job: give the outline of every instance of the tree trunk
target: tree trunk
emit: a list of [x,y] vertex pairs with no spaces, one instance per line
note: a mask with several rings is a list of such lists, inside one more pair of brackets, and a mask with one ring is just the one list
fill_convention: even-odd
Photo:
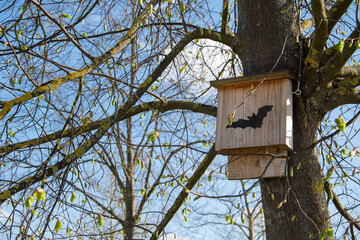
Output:
[[294,72],[298,70],[298,65],[299,53],[296,41],[296,36],[298,33],[296,25],[296,18],[294,17],[292,0],[274,0],[268,1],[264,0],[246,1],[243,0],[238,2],[238,29],[237,36],[238,40],[234,50],[239,55],[243,65],[245,75],[265,73],[274,70],[290,69]]
[[[323,116],[318,116],[308,103],[308,99],[304,93],[299,96],[294,96],[293,102],[294,150],[288,162],[289,168],[293,168],[293,177],[274,179],[261,179],[261,186],[267,239],[271,240],[292,239],[318,239],[324,227],[330,227],[329,214],[323,184],[323,173],[321,169],[315,147],[310,147],[316,139],[317,128]],[[299,70],[299,48],[296,42],[297,30],[292,0],[258,0],[246,1],[238,1],[239,24],[236,43],[233,50],[239,55],[243,65],[245,75],[266,73],[272,70],[281,70],[290,69],[296,74]],[[292,84],[297,87],[296,83]]]

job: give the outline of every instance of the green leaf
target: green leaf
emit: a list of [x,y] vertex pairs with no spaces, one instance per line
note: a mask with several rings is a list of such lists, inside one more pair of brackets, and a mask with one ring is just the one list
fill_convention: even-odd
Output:
[[21,49],[24,51],[28,49],[27,46],[23,45],[22,47],[21,45]]
[[196,196],[193,200],[194,201],[196,201],[201,198],[200,196]]
[[88,125],[90,118],[89,117],[85,117],[83,120],[83,125],[86,126]]
[[16,82],[15,78],[11,77],[10,79],[10,83],[11,87],[15,87],[15,82]]
[[352,176],[355,176],[357,172],[357,168],[356,167],[353,169]]
[[337,124],[338,129],[344,132],[345,132],[346,124],[343,118],[340,116],[339,118],[335,119],[335,123]]
[[359,50],[360,46],[360,42],[358,41],[357,42],[356,40],[355,45]]
[[181,175],[180,177],[180,181],[183,185],[185,181],[185,180],[185,173]]
[[13,137],[14,137],[15,133],[11,130],[10,131],[10,136]]
[[148,137],[148,141],[155,141],[157,137],[158,139],[159,137],[159,133],[157,131],[153,131],[148,135],[147,139]]
[[342,53],[343,51],[343,50],[345,43],[344,39],[343,39],[340,41],[339,42],[337,45],[337,48],[338,52]]
[[165,10],[166,13],[169,19],[172,17],[172,12],[169,5],[168,5]]
[[18,30],[16,33],[16,37],[19,38],[21,37],[22,31],[23,30]]
[[141,195],[145,195],[146,191],[146,188],[143,188],[141,191]]
[[329,154],[327,154],[326,157],[326,162],[330,165],[331,165],[333,158],[334,160],[333,156],[332,156]]
[[72,191],[70,202],[73,203],[75,201],[76,197],[75,193],[73,192]]
[[101,215],[100,214],[97,218],[97,225],[100,227],[104,226],[103,225],[103,216]]
[[57,234],[62,227],[62,224],[60,220],[57,220],[56,225],[55,223],[55,228],[54,229]]
[[348,152],[347,153],[347,149],[342,149],[340,152],[345,156],[346,156]]
[[293,177],[293,167],[290,167],[289,172],[290,177]]
[[326,233],[330,238],[330,239],[334,239],[334,234],[332,229],[330,228],[324,228],[324,229]]
[[336,166],[332,166],[332,167],[328,169],[326,176],[324,179],[324,182],[328,181],[334,172],[337,167]]
[[202,121],[203,126],[206,127],[206,121]]
[[186,9],[185,3],[182,1],[180,3],[180,9],[181,13],[184,13]]
[[212,182],[212,171],[208,176],[208,181],[211,182]]
[[356,147],[354,150],[353,148],[353,150],[349,152],[349,156],[352,157],[356,155],[357,151]]
[[154,14],[153,13],[153,5],[151,4],[150,3],[149,10],[150,15]]
[[82,35],[83,37],[87,37],[87,33],[83,33]]
[[30,196],[26,199],[25,204],[27,208],[30,208],[32,204],[34,199],[33,196]]
[[141,7],[143,5],[143,1],[142,0],[138,0],[138,3]]
[[71,15],[67,14],[61,14],[60,17],[63,18],[71,18]]
[[221,35],[218,33],[216,33],[216,35],[219,41],[221,41]]
[[203,35],[203,28],[200,28],[199,30],[201,35]]
[[34,195],[35,199],[39,201],[42,200],[45,202],[46,198],[46,195],[44,189],[40,188],[36,189],[35,188]]

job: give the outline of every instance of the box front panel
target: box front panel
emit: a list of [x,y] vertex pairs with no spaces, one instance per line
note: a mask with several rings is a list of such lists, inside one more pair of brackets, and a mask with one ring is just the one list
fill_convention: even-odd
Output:
[[[263,146],[283,146],[288,148],[292,148],[292,110],[291,81],[287,79],[279,79],[281,80],[264,81],[258,86],[256,85],[260,83],[248,84],[242,84],[219,87],[217,126],[216,135],[216,150],[247,148]],[[235,116],[230,127],[228,118],[233,112]]]

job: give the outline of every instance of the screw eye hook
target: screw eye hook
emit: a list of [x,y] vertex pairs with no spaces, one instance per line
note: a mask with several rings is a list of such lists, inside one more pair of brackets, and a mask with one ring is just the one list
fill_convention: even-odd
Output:
[[298,89],[294,92],[292,93],[296,95],[298,96],[301,95],[301,91],[302,90]]

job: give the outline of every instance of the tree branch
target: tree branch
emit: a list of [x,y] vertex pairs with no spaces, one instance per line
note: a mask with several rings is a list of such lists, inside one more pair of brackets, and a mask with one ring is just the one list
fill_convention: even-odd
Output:
[[212,31],[210,34],[208,31],[203,32],[197,31],[189,34],[179,41],[175,47],[170,52],[161,62],[150,76],[146,78],[137,91],[130,95],[126,103],[120,106],[114,114],[100,125],[97,131],[92,135],[72,153],[68,155],[61,161],[49,167],[45,170],[27,178],[21,181],[10,188],[0,193],[0,205],[7,199],[19,192],[47,177],[51,176],[71,164],[76,160],[80,158],[98,142],[104,135],[115,123],[114,119],[119,118],[128,112],[136,103],[153,83],[159,78],[166,68],[185,47],[188,43],[197,38],[206,38],[221,42],[227,42],[231,45],[231,41],[228,42],[232,38],[226,34],[222,34],[226,39],[219,38],[217,33]]
[[72,138],[84,133],[90,132],[97,129],[103,125],[109,122],[113,122],[115,123],[144,112],[156,109],[162,112],[165,112],[176,109],[187,110],[194,112],[207,114],[215,117],[217,109],[213,106],[197,103],[189,102],[181,100],[176,101],[167,101],[163,102],[159,101],[145,103],[136,106],[132,108],[124,114],[120,116],[120,115],[113,116],[103,119],[92,122],[89,122],[86,126],[84,125],[67,129],[64,131],[58,131],[54,133],[41,137],[25,141],[10,145],[0,147],[0,153],[9,153],[21,149],[39,145],[56,140],[61,138],[72,137]]
[[321,71],[321,75],[323,76],[322,85],[325,86],[335,78],[344,67],[347,62],[357,49],[356,44],[352,44],[355,39],[356,42],[360,35],[358,28],[360,28],[360,24],[358,24],[358,25],[346,40],[342,40],[340,41],[344,41],[344,46],[342,51],[338,51],[323,68]]
[[38,8],[53,22],[63,31],[66,36],[75,46],[77,48],[88,58],[93,61],[94,60],[94,56],[93,58],[90,53],[89,53],[77,42],[75,40],[68,32],[63,25],[54,18],[53,18],[51,14],[46,11],[41,5],[41,4],[37,2],[34,0],[29,0]]
[[[16,98],[9,101],[3,102],[4,104],[2,109],[0,112],[0,120],[2,120],[12,108],[14,106],[25,102],[31,99],[39,96],[54,89],[67,82],[83,77],[98,67],[106,61],[112,57],[113,57],[128,45],[131,39],[139,28],[140,28],[144,18],[148,15],[148,8],[144,8],[147,9],[144,11],[137,17],[132,26],[122,39],[113,47],[110,50],[98,57],[93,60],[93,63],[76,72],[70,73],[64,77],[61,77],[54,80],[45,85],[41,86],[37,88],[31,92],[28,92],[21,96]],[[155,4],[160,0],[154,0],[148,4]]]
[[325,111],[329,111],[334,109],[342,105],[349,104],[360,104],[360,91],[354,88],[355,87],[351,84],[344,84],[340,83],[339,86],[338,86],[329,93],[325,101],[324,108]]
[[[341,78],[357,78],[360,74],[360,65],[355,65],[357,66],[349,66],[343,67],[337,76]],[[355,80],[350,80],[353,81]]]
[[221,33],[226,33],[227,31],[227,25],[229,21],[229,0],[223,0],[222,14],[222,18]]
[[325,190],[330,198],[331,195],[332,197],[332,201],[334,204],[336,208],[342,216],[346,219],[352,224],[359,230],[360,230],[360,223],[350,215],[342,205],[339,199],[334,191],[332,191],[332,190],[328,181],[324,183]]
[[150,239],[151,240],[156,240],[163,231],[164,229],[182,205],[184,201],[188,196],[190,192],[190,191],[198,181],[215,158],[216,154],[214,145],[213,145],[196,170],[185,186],[187,188],[184,188],[178,196],[169,210],[168,210],[163,219],[157,226]]
[[308,55],[305,60],[305,66],[303,74],[304,79],[309,79],[308,88],[311,92],[316,81],[311,81],[313,77],[317,75],[317,70],[319,66],[320,60],[327,40],[328,30],[328,22],[326,14],[326,10],[325,5],[323,0],[314,0],[311,2],[312,8],[312,13],[315,23],[315,35]]
[[341,1],[336,1],[333,5],[328,12],[328,34],[328,38],[331,33],[333,29],[336,25],[340,19],[347,11],[353,0],[345,0]]

